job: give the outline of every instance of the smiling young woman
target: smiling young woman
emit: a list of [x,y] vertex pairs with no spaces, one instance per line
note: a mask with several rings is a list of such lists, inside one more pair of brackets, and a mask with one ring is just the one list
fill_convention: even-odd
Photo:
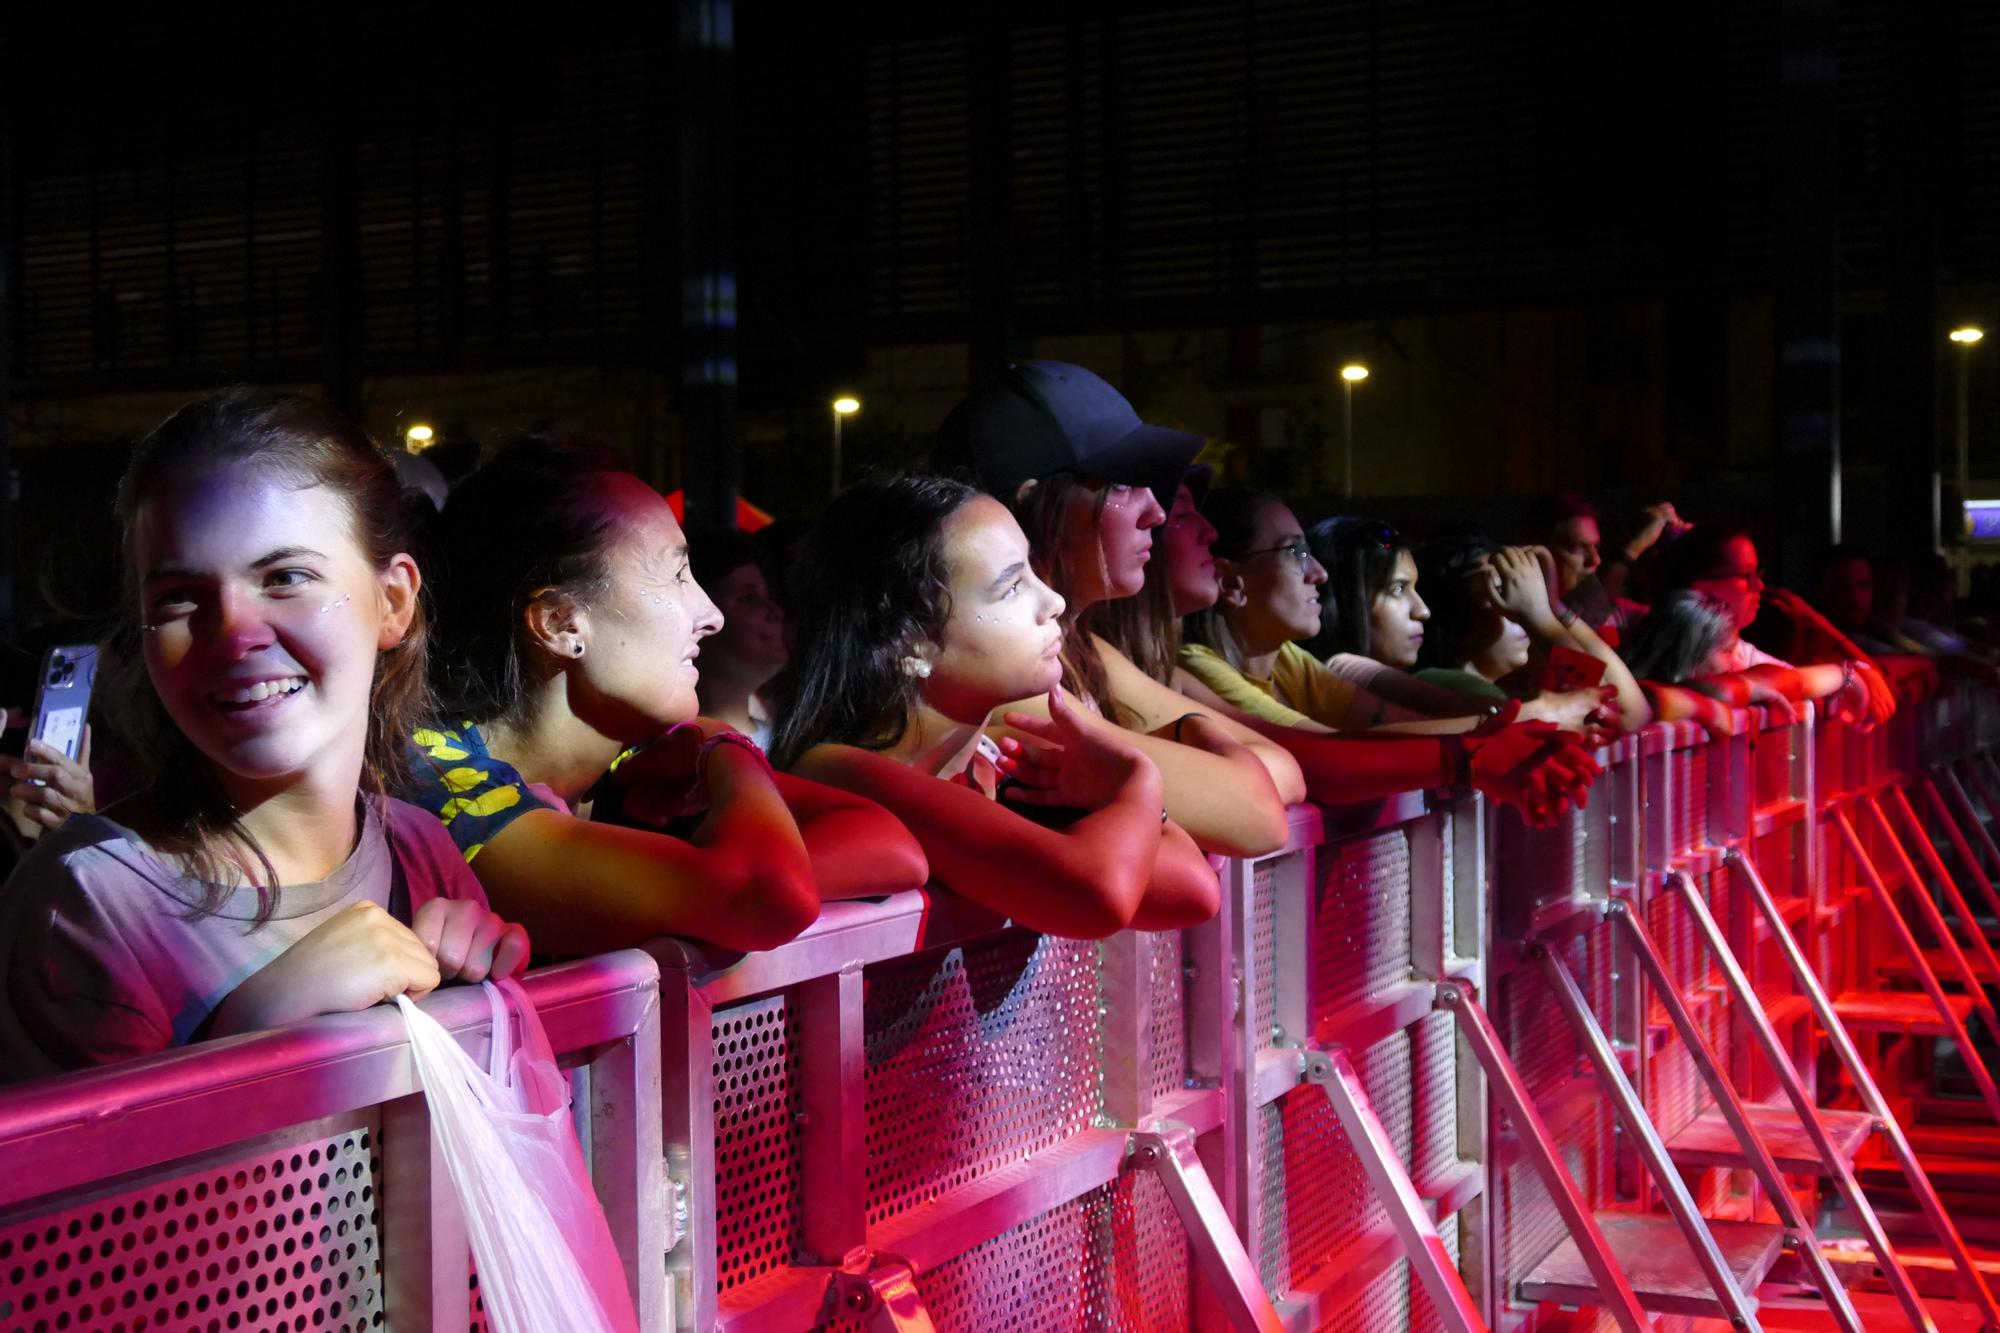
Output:
[[168,418],[138,446],[119,492],[127,582],[115,655],[125,676],[109,693],[152,787],[100,815],[78,814],[39,843],[9,882],[0,918],[0,1079],[101,1062],[195,1039],[368,1006],[400,994],[421,994],[447,979],[508,975],[527,961],[526,935],[493,914],[435,818],[379,794],[401,763],[401,736],[424,700],[425,638],[419,579],[389,462],[353,425],[304,398],[233,390],[188,405]]

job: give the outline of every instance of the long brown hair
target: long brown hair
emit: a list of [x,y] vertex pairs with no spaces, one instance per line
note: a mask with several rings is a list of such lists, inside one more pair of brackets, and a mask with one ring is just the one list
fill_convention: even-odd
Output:
[[[1070,557],[1063,533],[1069,498],[1077,490],[1091,491],[1090,484],[1072,473],[1058,473],[1042,480],[1022,497],[999,497],[1010,506],[1028,539],[1036,575],[1065,598],[1066,607],[1060,622],[1063,632],[1063,687],[1093,704],[1105,719],[1124,725],[1124,711],[1109,686],[1107,673],[1093,638],[1088,607],[1080,607],[1075,596],[1079,573]],[[1093,533],[1109,498],[1110,486],[1098,486],[1094,491]],[[1100,582],[1106,574],[1101,546],[1095,546]]]
[[[306,396],[238,387],[189,402],[165,419],[139,443],[119,485],[116,512],[123,535],[124,590],[114,622],[112,708],[139,765],[153,776],[152,799],[161,823],[160,846],[207,886],[198,913],[213,913],[234,891],[234,873],[253,882],[258,896],[257,925],[267,921],[277,906],[276,872],[216,780],[208,761],[170,719],[146,675],[140,638],[140,577],[132,543],[135,521],[147,499],[172,478],[221,469],[277,475],[302,487],[325,486],[339,494],[348,509],[355,541],[374,568],[385,568],[394,556],[416,549],[395,473],[387,457],[354,422]],[[427,622],[421,598],[402,642],[378,654],[372,683],[362,782],[379,795],[404,774],[410,730],[429,714],[426,680]]]

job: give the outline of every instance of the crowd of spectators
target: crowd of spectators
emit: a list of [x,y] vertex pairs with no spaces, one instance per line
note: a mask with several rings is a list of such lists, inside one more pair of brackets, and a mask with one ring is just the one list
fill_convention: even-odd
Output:
[[[1510,534],[1457,525],[1414,536],[1366,513],[1304,523],[1286,498],[1222,482],[1194,436],[1146,423],[1111,385],[1079,366],[1030,361],[962,401],[940,430],[932,468],[861,481],[811,523],[687,534],[663,498],[599,448],[535,437],[510,444],[446,492],[437,475],[413,487],[353,425],[299,397],[235,389],[188,404],[140,443],[120,494],[125,586],[102,644],[107,664],[88,742],[74,760],[32,741],[6,757],[8,859],[17,861],[0,905],[0,1078],[70,1068],[516,969],[528,958],[586,954],[675,933],[730,951],[777,946],[810,924],[822,902],[932,886],[1041,931],[1084,937],[1194,924],[1218,909],[1209,855],[1261,855],[1284,844],[1290,803],[1362,801],[1416,788],[1469,788],[1541,825],[1586,801],[1601,745],[1658,719],[1732,733],[1753,705],[1877,726],[1944,675],[2000,673],[2000,623],[1958,613],[1955,575],[1941,558],[1880,565],[1850,546],[1831,551],[1812,599],[1766,584],[1753,535],[1653,504],[1615,545],[1589,501],[1555,496]],[[30,699],[18,687],[7,725],[18,740]]]

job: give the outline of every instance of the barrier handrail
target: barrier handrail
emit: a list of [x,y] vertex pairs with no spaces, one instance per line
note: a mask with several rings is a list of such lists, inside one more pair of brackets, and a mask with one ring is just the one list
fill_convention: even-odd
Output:
[[[384,1005],[353,1013],[319,1016],[272,1030],[203,1042],[108,1066],[73,1072],[0,1091],[0,1207],[268,1134],[309,1119],[374,1105],[421,1091],[402,1015],[395,1007]],[[658,969],[643,952],[631,950],[543,968],[522,978],[558,1054],[630,1036],[658,1006]],[[483,1061],[492,1009],[479,987],[452,986],[427,995],[420,1006]]]

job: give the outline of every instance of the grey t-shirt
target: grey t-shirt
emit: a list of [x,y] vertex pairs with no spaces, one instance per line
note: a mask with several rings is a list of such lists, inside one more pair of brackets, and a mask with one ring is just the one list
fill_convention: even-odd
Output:
[[485,901],[483,892],[437,819],[412,805],[367,798],[361,832],[350,858],[321,882],[282,886],[273,916],[256,926],[257,894],[240,887],[212,914],[196,915],[205,886],[164,862],[136,832],[101,815],[76,815],[39,841],[0,890],[0,1084],[141,1055],[190,1041],[235,988],[336,913],[365,899],[389,909],[398,869],[407,891],[407,913],[436,897]]

